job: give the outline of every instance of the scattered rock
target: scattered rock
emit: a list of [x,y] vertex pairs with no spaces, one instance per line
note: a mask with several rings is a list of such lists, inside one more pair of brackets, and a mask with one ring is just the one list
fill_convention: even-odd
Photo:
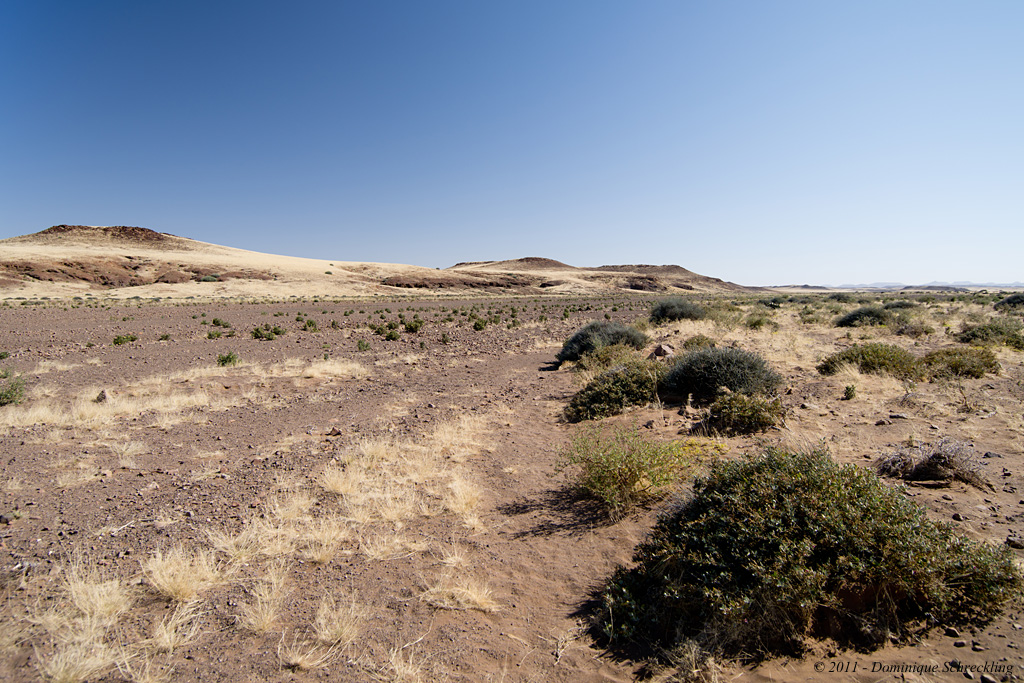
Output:
[[980,677],[981,683],[997,683],[997,679],[988,674],[983,673]]
[[1017,537],[1010,536],[1006,538],[1005,543],[1010,547],[1016,549],[1024,549],[1024,539]]
[[968,518],[964,517],[961,513],[954,513],[951,518],[955,521],[961,522],[966,520]]
[[889,416],[890,419],[909,419],[908,415],[901,413],[891,413]]
[[995,452],[988,451],[990,452],[985,452],[982,457],[985,458],[1000,458],[1004,457],[1000,454]]
[[879,419],[875,424],[876,426],[891,425],[893,421],[886,419],[882,418],[884,419]]
[[652,355],[658,357],[670,357],[675,355],[674,347],[669,344],[659,344],[653,349]]
[[96,403],[103,403],[108,400],[108,396],[105,390],[101,390],[93,401]]
[[954,640],[953,646],[959,648],[965,647],[968,645],[967,644],[966,640],[960,639],[955,641]]
[[946,636],[955,638],[959,638],[961,634],[957,628],[953,627],[947,627],[944,632]]

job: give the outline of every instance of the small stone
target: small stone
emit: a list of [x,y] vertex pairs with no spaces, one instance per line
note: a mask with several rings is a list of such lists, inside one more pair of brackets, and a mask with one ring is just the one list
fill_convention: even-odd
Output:
[[941,499],[948,501],[954,501],[953,497],[948,494],[943,494]]
[[976,643],[972,645],[972,651],[976,652],[980,652],[985,651],[989,648]]
[[891,420],[886,419],[882,418],[884,419],[880,419],[874,424],[877,426],[890,425],[892,424]]
[[968,645],[967,644],[966,640],[961,639],[959,640],[954,641],[953,646],[959,648],[965,647]]
[[963,675],[965,678],[973,680],[974,676],[973,672],[969,670],[964,670]]
[[959,630],[953,627],[947,627],[944,632],[946,636],[955,638],[959,638],[961,634],[960,634]]
[[982,673],[980,677],[981,683],[998,683],[996,679],[990,675]]
[[960,513],[954,513],[952,516],[952,520],[960,522],[965,521],[966,518]]
[[5,525],[9,525],[11,520],[10,519],[7,515],[0,514],[0,524]]
[[899,413],[891,413],[889,417],[891,419],[909,419],[907,414]]
[[1008,537],[1005,541],[1006,545],[1012,548],[1017,549],[1024,549],[1024,539],[1017,537]]
[[101,390],[98,394],[94,400],[95,403],[102,403],[106,402],[108,398],[107,394],[105,390]]

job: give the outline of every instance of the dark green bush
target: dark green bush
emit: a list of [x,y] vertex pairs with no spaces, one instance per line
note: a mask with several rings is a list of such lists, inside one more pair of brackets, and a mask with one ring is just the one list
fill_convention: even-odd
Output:
[[11,371],[5,369],[0,371],[0,406],[3,406],[20,403],[24,400],[26,383],[22,377],[13,375]]
[[934,333],[935,329],[923,321],[916,319],[904,314],[898,314],[890,325],[892,331],[899,335],[912,337],[916,339]]
[[917,308],[918,304],[908,300],[894,300],[886,303],[882,306],[886,310],[901,310]]
[[714,339],[702,334],[697,334],[686,339],[682,344],[682,348],[687,351],[705,348],[713,348],[717,345]]
[[891,319],[891,314],[884,309],[876,306],[866,306],[854,310],[842,316],[835,321],[835,326],[840,327],[852,327],[882,325],[887,324]]
[[1021,582],[1011,551],[962,538],[950,526],[930,521],[922,508],[882,483],[874,473],[854,465],[838,466],[824,450],[800,455],[771,448],[763,455],[730,462],[714,462],[707,478],[696,481],[692,495],[673,512],[662,518],[634,554],[635,568],[617,570],[603,591],[598,624],[613,645],[641,644],[660,652],[688,642],[716,655],[751,658],[774,653],[800,654],[806,636],[831,637],[844,644],[873,648],[885,643],[890,634],[904,638],[921,623],[984,624],[1013,596],[1019,594]]
[[404,322],[404,328],[406,332],[411,333],[418,333],[424,324],[424,321],[421,319],[415,318],[412,320],[408,320]]
[[207,339],[217,339],[222,336],[222,332],[219,330],[210,330],[207,334]]
[[837,373],[843,365],[849,364],[857,367],[861,373],[872,374],[888,374],[901,379],[920,379],[923,375],[923,370],[919,361],[913,354],[895,345],[877,342],[872,342],[862,345],[856,345],[826,357],[817,367],[818,372],[824,375],[832,375]]
[[282,328],[276,325],[272,327],[268,322],[261,327],[259,326],[255,327],[251,332],[252,337],[257,340],[261,340],[268,341],[273,340],[278,336],[284,335],[286,331]]
[[649,321],[655,324],[660,324],[684,319],[699,320],[706,317],[706,310],[699,305],[681,298],[669,298],[661,301],[654,305],[650,313]]
[[118,335],[113,338],[113,345],[121,345],[132,342],[137,341],[138,337],[132,333],[127,335]]
[[1003,344],[1019,350],[1024,350],[1024,336],[1021,336],[1022,322],[1014,318],[997,318],[981,324],[972,326],[966,326],[956,338],[959,342],[978,345],[991,344]]
[[556,357],[559,362],[574,361],[599,348],[616,344],[625,344],[637,349],[642,349],[648,340],[647,336],[635,328],[616,322],[600,320],[591,322],[576,332],[566,341]]
[[763,396],[738,393],[729,393],[719,397],[710,406],[710,414],[706,422],[706,426],[724,435],[750,434],[764,431],[784,424],[784,409],[780,398],[768,398]]
[[665,364],[654,361],[635,359],[621,364],[599,375],[573,396],[564,412],[568,422],[576,422],[610,416],[621,413],[628,406],[645,405],[657,399],[657,391],[659,384],[665,373]]
[[663,383],[663,387],[667,392],[681,397],[692,395],[695,402],[711,402],[718,394],[722,386],[735,393],[758,394],[771,394],[781,385],[782,378],[770,368],[765,360],[757,354],[736,348],[704,348],[683,354],[670,369]]
[[1024,307],[1024,293],[1015,293],[1004,298],[994,304],[996,309],[1005,308],[1013,308]]
[[239,362],[239,356],[234,351],[230,351],[227,353],[218,355],[217,360],[217,365],[224,367],[237,365]]
[[1000,365],[994,354],[989,348],[967,347],[957,347],[940,349],[927,354],[921,359],[930,375],[934,377],[956,376],[961,377],[982,378],[987,372],[999,373]]

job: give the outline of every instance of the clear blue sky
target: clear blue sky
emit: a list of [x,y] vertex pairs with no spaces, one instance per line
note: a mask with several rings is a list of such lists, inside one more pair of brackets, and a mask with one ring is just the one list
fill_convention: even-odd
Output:
[[449,266],[459,261],[544,256],[575,264],[670,263],[744,284],[1024,280],[1024,1],[921,0],[809,1],[383,0],[304,2],[0,0],[0,238],[29,233],[60,223],[137,225],[228,246],[299,256]]

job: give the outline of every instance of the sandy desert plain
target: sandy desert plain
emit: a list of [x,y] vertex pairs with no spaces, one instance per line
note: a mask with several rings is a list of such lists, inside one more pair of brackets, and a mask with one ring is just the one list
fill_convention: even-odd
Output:
[[[749,290],[736,286],[673,270],[583,271],[540,260],[439,270],[407,268],[400,277],[433,278],[433,284],[381,284],[399,267],[257,256],[196,243],[165,250],[115,234],[62,244],[53,235],[0,241],[7,282],[0,292],[0,366],[24,394],[0,410],[0,681],[329,681],[936,680],[1019,680],[1024,618],[1019,594],[984,624],[919,624],[910,635],[870,652],[808,637],[803,655],[752,661],[709,660],[695,673],[604,648],[592,627],[592,598],[709,463],[759,453],[769,444],[800,451],[825,445],[834,460],[867,468],[901,448],[926,450],[946,439],[964,443],[979,483],[887,480],[886,484],[973,540],[1010,549],[1019,567],[1024,551],[1024,351],[990,344],[1000,369],[981,376],[907,380],[846,367],[827,377],[815,368],[828,355],[868,341],[893,344],[919,355],[961,344],[958,333],[991,320],[1021,320],[1021,309],[994,308],[999,292],[834,292]],[[664,443],[691,438],[703,454],[677,483],[616,520],[574,486],[577,470],[560,466],[567,442],[593,422],[569,423],[562,411],[590,376],[554,359],[566,338],[594,319],[635,324],[650,337],[638,358],[667,343],[681,356],[685,340],[699,335],[761,355],[780,376],[784,424],[757,433],[728,436],[697,429],[708,412],[665,399],[595,422],[636,427],[645,439]],[[185,279],[114,286],[80,275],[127,261],[196,266]],[[834,320],[862,306],[909,302],[887,326],[835,327]],[[706,318],[651,324],[651,307],[670,294],[704,306]],[[949,662],[990,668],[967,675]],[[238,275],[221,279],[230,255]],[[934,674],[907,670],[933,665]]]

